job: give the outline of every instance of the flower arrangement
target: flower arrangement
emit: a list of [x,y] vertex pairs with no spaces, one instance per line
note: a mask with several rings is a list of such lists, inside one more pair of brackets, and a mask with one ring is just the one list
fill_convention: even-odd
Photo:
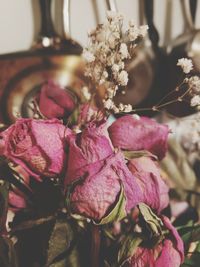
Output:
[[[199,237],[200,228],[196,219],[187,221],[184,225],[172,226],[172,203],[169,196],[170,182],[166,175],[161,169],[160,163],[166,155],[170,130],[168,126],[157,122],[153,119],[138,116],[131,105],[115,104],[113,98],[119,89],[125,93],[128,80],[125,61],[132,56],[132,52],[147,30],[146,26],[136,27],[131,21],[127,30],[123,30],[123,17],[117,13],[109,12],[105,24],[100,25],[93,31],[89,33],[90,43],[83,53],[86,60],[86,74],[91,80],[91,84],[81,90],[86,102],[80,103],[67,91],[50,81],[44,84],[33,102],[34,118],[20,118],[12,125],[0,132],[1,179],[0,188],[1,207],[0,222],[1,238],[0,266],[25,266],[68,266],[76,267],[80,266],[131,267],[164,267],[192,266],[196,266],[200,246]],[[150,109],[157,110],[175,101],[182,101],[186,95],[191,97],[191,106],[199,106],[199,77],[189,75],[176,90],[180,90],[181,94],[178,99],[162,102]],[[190,73],[192,66],[190,60],[182,59],[178,63],[185,73]],[[102,88],[104,92],[101,109],[94,105],[94,98]],[[108,116],[113,113],[122,113],[121,117],[112,122]],[[185,91],[181,91],[183,84],[187,85]],[[177,210],[176,217],[180,215]]]

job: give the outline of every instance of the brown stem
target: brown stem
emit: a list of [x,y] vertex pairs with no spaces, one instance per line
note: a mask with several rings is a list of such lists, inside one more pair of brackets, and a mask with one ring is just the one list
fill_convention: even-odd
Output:
[[91,238],[92,236],[91,243],[91,266],[94,267],[99,267],[100,265],[99,258],[100,246],[101,240],[99,227],[97,225],[91,224]]

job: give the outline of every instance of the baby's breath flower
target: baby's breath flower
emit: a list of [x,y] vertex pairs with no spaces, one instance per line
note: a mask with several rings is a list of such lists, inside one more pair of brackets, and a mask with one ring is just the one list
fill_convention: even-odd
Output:
[[134,26],[131,26],[127,32],[127,36],[128,36],[130,42],[131,42],[135,41],[138,37],[139,35],[139,31],[138,27]]
[[149,28],[148,25],[143,25],[139,27],[139,34],[141,37],[145,37]]
[[[119,86],[126,86],[128,82],[128,73],[125,69],[125,65],[128,58],[130,58],[133,54],[133,50],[137,44],[136,39],[140,36],[142,36],[146,33],[147,27],[145,26],[138,27],[134,25],[133,21],[129,21],[129,27],[127,30],[123,29],[123,17],[121,14],[111,11],[107,11],[107,18],[106,22],[97,26],[95,30],[92,30],[89,34],[89,46],[85,50],[83,55],[86,59],[85,74],[94,82],[95,86],[99,87],[99,85],[103,84],[105,89],[106,89],[105,96],[103,103],[104,107],[108,110],[111,110],[116,113],[121,112],[128,112],[132,111],[132,105],[122,105],[122,104],[118,106],[114,104],[113,99]],[[89,98],[88,92],[84,92],[85,96]],[[125,93],[125,87],[123,91]]]
[[114,102],[110,99],[106,99],[108,100],[105,100],[103,104],[104,104],[104,108],[108,110],[109,110],[113,109],[114,105]]
[[125,59],[129,57],[129,54],[127,46],[125,43],[122,43],[120,46],[120,50],[119,51],[121,55],[121,58],[124,59]]
[[193,68],[192,60],[190,59],[184,58],[182,58],[178,60],[177,66],[180,66],[185,74],[188,74]]
[[200,96],[198,95],[196,95],[192,97],[190,104],[192,107],[199,106],[200,104]]
[[118,21],[123,20],[123,15],[114,11],[107,11],[107,19],[110,20],[117,20]]
[[112,71],[114,75],[117,75],[120,69],[120,68],[118,64],[114,64],[112,67]]
[[83,96],[84,96],[87,101],[89,101],[91,98],[91,92],[90,94],[89,90],[87,86],[84,86],[82,89]]
[[125,113],[128,113],[132,111],[132,107],[129,103],[128,105],[125,105],[124,110]]
[[121,86],[126,86],[128,82],[128,75],[127,71],[123,70],[119,73],[118,77],[118,81]]
[[95,57],[90,51],[86,50],[84,50],[83,55],[84,59],[89,63],[93,62],[94,60],[95,62]]
[[187,82],[189,86],[192,90],[192,93],[200,93],[200,78],[197,76],[193,76],[189,78],[188,77]]
[[114,113],[119,113],[119,108],[118,107],[114,105],[112,109],[113,109]]

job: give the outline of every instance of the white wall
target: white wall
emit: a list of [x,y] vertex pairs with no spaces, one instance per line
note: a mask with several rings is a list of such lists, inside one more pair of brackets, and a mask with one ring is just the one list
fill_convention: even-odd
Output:
[[[0,0],[0,54],[1,54],[13,51],[17,51],[30,48],[34,34],[33,23],[32,6],[31,2],[36,0]],[[92,6],[92,0],[71,0],[71,20],[72,36],[83,45],[86,44],[87,38],[87,31],[95,26],[95,18]],[[164,35],[165,31],[166,9],[166,3],[172,3],[173,7],[172,36],[174,37],[182,31],[182,19],[180,9],[179,0],[155,0],[155,22],[161,36],[161,41],[165,40]],[[133,18],[138,23],[138,0],[117,0],[118,8],[127,18]],[[100,21],[102,21],[105,15],[105,0],[96,0],[99,8]],[[200,16],[197,15],[197,25],[200,25]],[[53,0],[56,4],[60,4],[62,0]],[[199,2],[197,14],[200,12],[200,4]],[[171,16],[167,15],[167,19]]]

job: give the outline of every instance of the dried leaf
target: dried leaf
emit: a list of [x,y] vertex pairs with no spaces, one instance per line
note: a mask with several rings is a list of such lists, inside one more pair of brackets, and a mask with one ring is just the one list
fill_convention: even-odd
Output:
[[146,223],[147,226],[151,232],[153,238],[154,236],[155,240],[156,241],[160,241],[158,240],[162,239],[162,228],[163,224],[161,219],[154,214],[150,207],[143,203],[140,203],[138,206],[140,213],[143,219]]
[[148,151],[144,150],[139,150],[141,151],[123,151],[124,157],[129,160],[136,158],[142,157],[147,156],[145,157],[150,157],[156,160],[158,159],[157,156]]
[[126,203],[126,199],[125,198],[123,186],[121,184],[121,189],[118,200],[115,206],[109,214],[105,217],[98,223],[95,222],[95,224],[100,225],[106,224],[110,222],[122,220],[126,215],[125,207]]
[[118,254],[118,262],[119,266],[122,266],[127,260],[133,256],[137,248],[140,244],[142,242],[142,238],[139,236],[135,236],[131,234],[127,236],[121,241],[121,246],[119,251]]
[[75,247],[72,249],[73,236],[73,232],[71,227],[69,223],[64,219],[57,219],[49,241],[49,246],[47,254],[47,262],[46,266],[57,267],[63,267],[67,266],[72,267],[78,267],[79,265],[79,259],[77,251]]

